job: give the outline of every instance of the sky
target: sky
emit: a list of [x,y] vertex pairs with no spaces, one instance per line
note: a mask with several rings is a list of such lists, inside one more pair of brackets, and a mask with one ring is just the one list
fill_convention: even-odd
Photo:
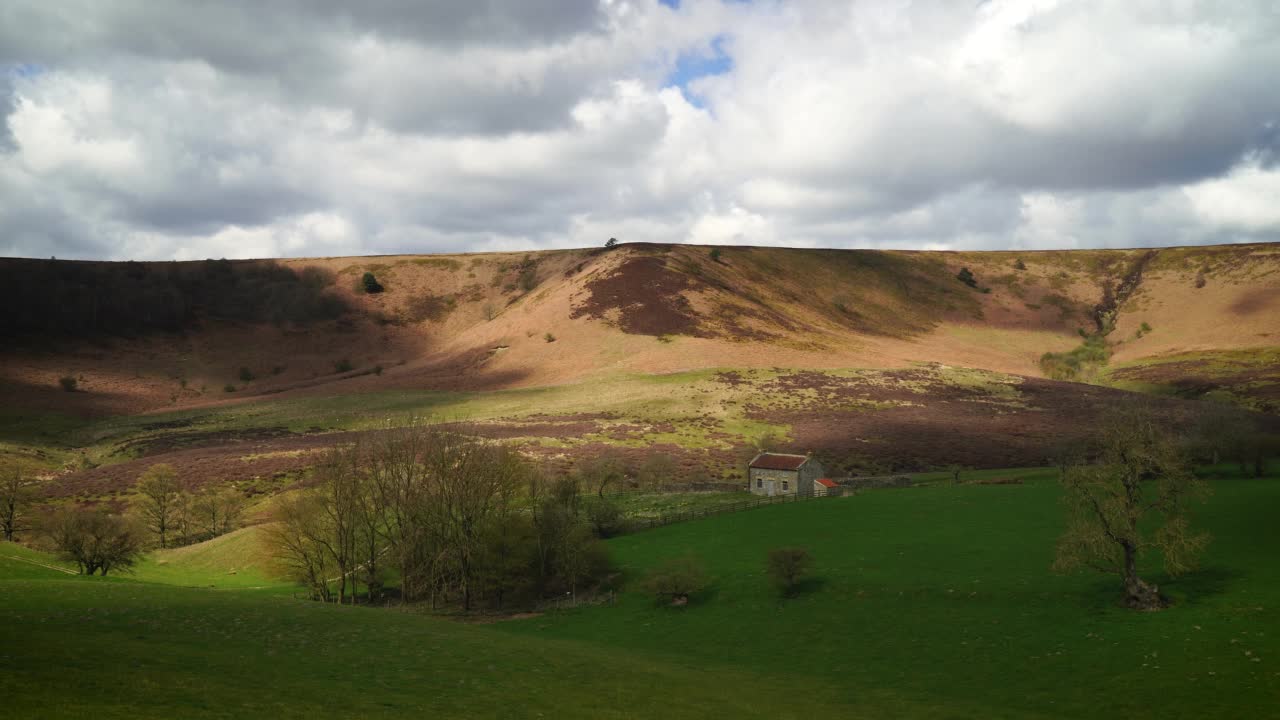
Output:
[[1273,0],[514,0],[222,0],[218,3],[139,0],[0,0],[0,256],[152,260],[490,251],[599,246],[606,240],[849,248],[1028,249],[1157,246],[1280,240],[1280,5]]

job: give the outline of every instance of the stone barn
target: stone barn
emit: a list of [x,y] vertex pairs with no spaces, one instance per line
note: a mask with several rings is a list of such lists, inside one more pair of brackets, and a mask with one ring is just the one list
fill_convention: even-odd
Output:
[[823,476],[823,469],[817,460],[808,455],[798,455],[766,452],[758,455],[749,463],[748,472],[749,489],[754,494],[767,496],[782,495],[813,495],[815,490],[815,481]]

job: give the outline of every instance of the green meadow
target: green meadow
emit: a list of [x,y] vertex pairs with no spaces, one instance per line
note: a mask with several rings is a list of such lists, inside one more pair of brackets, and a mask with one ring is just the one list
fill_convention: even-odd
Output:
[[[950,486],[940,480],[926,486],[766,507],[642,532],[608,541],[625,586],[664,559],[691,553],[703,560],[712,584],[686,608],[662,607],[635,590],[623,590],[615,603],[488,623],[468,623],[393,609],[335,607],[293,599],[288,589],[238,566],[251,541],[233,536],[223,547],[149,557],[133,576],[86,579],[34,564],[58,562],[28,550],[0,543],[0,696],[13,717],[558,717],[890,717],[927,718],[1264,717],[1280,706],[1280,536],[1273,514],[1280,505],[1280,478],[1244,479],[1223,472],[1212,480],[1214,493],[1195,518],[1214,538],[1201,570],[1176,578],[1163,577],[1154,557],[1147,572],[1177,604],[1160,613],[1135,613],[1117,605],[1117,580],[1091,574],[1055,575],[1048,570],[1061,520],[1053,473],[1035,469],[996,473],[1024,484]],[[815,569],[798,597],[781,600],[763,573],[766,551],[783,545],[808,547]]]

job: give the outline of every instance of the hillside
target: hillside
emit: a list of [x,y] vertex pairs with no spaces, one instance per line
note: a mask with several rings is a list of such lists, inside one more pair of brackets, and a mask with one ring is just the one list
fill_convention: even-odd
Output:
[[[955,253],[730,247],[713,260],[704,246],[624,245],[610,251],[574,250],[516,254],[122,264],[0,260],[0,286],[11,311],[0,323],[6,342],[0,374],[4,394],[15,404],[82,415],[112,415],[238,402],[264,395],[329,395],[399,389],[457,390],[532,387],[600,379],[628,373],[664,373],[710,368],[899,368],[926,361],[1039,378],[1043,353],[1068,351],[1080,344],[1079,331],[1096,332],[1100,309],[1137,267],[1140,276],[1114,309],[1114,328],[1107,337],[1119,379],[1191,396],[1222,389],[1259,408],[1274,410],[1277,383],[1267,351],[1280,345],[1280,245],[1245,245],[1154,250]],[[386,291],[368,295],[355,291],[363,272],[373,272]],[[58,378],[76,377],[80,393],[61,392]],[[963,267],[972,271],[974,288],[956,279]]]
[[[554,471],[567,469],[585,457],[615,452],[634,465],[657,453],[674,458],[681,481],[737,481],[742,457],[760,445],[820,455],[833,473],[917,471],[958,463],[978,467],[1043,464],[1064,443],[1087,432],[1099,412],[1128,389],[1157,394],[1171,418],[1189,428],[1197,408],[1180,400],[1210,397],[1271,414],[1262,421],[1275,427],[1280,397],[1280,245],[1247,245],[1156,250],[962,253],[809,250],[772,248],[626,245],[617,248],[517,254],[161,263],[90,263],[26,260],[0,261],[0,285],[13,311],[0,320],[7,341],[0,355],[0,453],[22,455],[59,474],[45,487],[53,497],[116,498],[150,463],[171,462],[193,483],[234,482],[248,493],[270,493],[288,484],[326,446],[418,416],[479,423],[478,432],[510,441]],[[363,274],[373,272],[384,291],[363,293]],[[62,377],[76,380],[73,393],[59,387]]]

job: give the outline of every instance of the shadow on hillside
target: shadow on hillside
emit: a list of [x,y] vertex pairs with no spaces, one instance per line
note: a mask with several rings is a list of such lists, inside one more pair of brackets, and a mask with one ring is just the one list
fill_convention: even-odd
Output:
[[332,273],[314,266],[297,271],[270,260],[172,262],[158,263],[0,259],[0,301],[7,311],[0,315],[0,336],[35,341],[66,337],[79,339],[88,336],[134,336],[186,330],[207,319],[250,323],[301,324],[334,319],[351,310],[345,301],[328,290],[336,280]]
[[29,437],[41,434],[40,428],[48,424],[46,420],[51,415],[63,415],[78,419],[97,418],[127,412],[132,400],[129,396],[122,393],[85,389],[67,392],[59,386],[38,384],[18,378],[0,378],[0,396],[5,399],[3,411],[0,415],[0,440],[17,441],[17,436]]

